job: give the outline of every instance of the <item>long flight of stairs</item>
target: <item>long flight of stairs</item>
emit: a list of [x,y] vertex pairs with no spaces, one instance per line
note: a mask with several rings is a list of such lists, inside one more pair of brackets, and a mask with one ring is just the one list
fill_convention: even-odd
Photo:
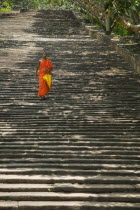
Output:
[[[0,210],[109,210],[140,210],[140,93],[140,77],[134,74],[132,68],[119,56],[104,43],[89,37],[84,30],[74,18],[70,11],[51,11],[24,12],[15,17],[0,18],[0,69],[1,73],[0,82],[0,130],[1,134],[0,141]],[[48,57],[52,60],[55,67],[53,75],[53,87],[45,101],[40,101],[37,97],[37,88],[38,82],[35,78],[35,68],[44,48],[48,51]]]

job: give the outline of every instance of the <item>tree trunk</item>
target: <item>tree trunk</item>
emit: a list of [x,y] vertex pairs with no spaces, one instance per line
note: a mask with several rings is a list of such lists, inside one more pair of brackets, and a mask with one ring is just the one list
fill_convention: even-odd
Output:
[[106,34],[109,35],[111,34],[111,21],[109,13],[107,14],[106,14],[105,18],[106,30]]

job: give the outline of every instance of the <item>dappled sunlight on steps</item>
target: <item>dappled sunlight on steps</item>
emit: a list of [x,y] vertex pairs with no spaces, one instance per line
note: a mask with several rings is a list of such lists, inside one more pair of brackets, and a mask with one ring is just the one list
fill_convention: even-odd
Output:
[[[2,32],[0,36],[0,69],[1,73],[0,84],[0,132],[1,136],[0,141],[0,210],[90,210],[117,210],[140,209],[140,117],[139,113],[140,97],[140,77],[134,74],[132,68],[119,56],[105,44],[88,36],[83,28],[74,18],[70,11],[43,11],[22,13],[15,17],[0,19],[1,28]],[[55,67],[53,74],[53,87],[45,101],[40,101],[37,97],[37,81],[35,77],[35,67],[44,47],[48,52],[48,57],[52,60]]]

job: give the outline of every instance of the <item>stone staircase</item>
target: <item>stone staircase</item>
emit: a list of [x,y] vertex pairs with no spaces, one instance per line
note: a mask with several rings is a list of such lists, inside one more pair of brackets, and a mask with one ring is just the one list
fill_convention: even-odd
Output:
[[[0,69],[1,73],[0,82],[0,130],[1,134],[0,143],[0,210],[6,210],[110,210],[117,210],[140,209],[140,111],[140,77],[134,74],[132,68],[119,56],[105,44],[88,36],[69,11],[49,11],[43,11],[22,13],[17,16],[0,19],[1,34],[0,39]],[[44,48],[48,50],[48,55],[55,67],[53,75],[53,87],[46,101],[40,101],[37,97],[37,82],[34,70]]]

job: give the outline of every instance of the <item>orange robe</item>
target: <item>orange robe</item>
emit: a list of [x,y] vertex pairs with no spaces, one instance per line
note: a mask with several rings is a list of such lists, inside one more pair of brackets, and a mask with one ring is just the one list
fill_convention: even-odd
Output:
[[[39,80],[39,85],[38,96],[41,97],[47,95],[50,90],[49,86],[47,84],[43,78],[44,75],[48,73],[48,72],[43,69],[46,69],[53,68],[53,66],[51,60],[46,59],[41,61],[40,62],[40,67],[38,76]],[[52,87],[52,84],[51,85]]]

